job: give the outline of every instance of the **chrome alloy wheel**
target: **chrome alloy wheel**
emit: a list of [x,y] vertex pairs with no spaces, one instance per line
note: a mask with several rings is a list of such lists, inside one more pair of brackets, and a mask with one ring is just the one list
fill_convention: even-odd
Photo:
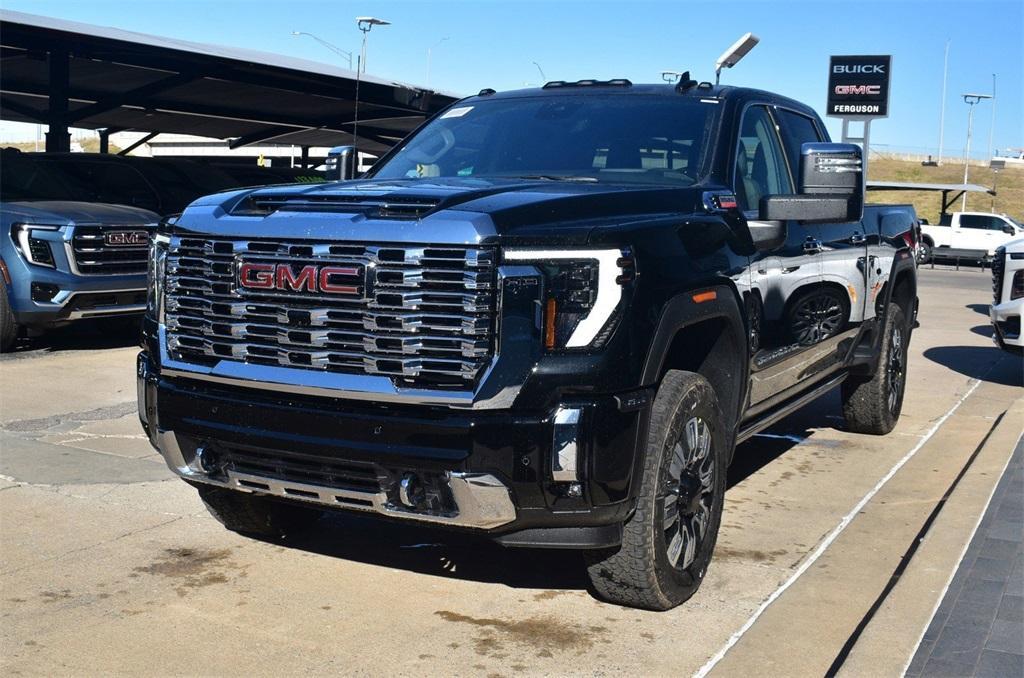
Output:
[[887,368],[888,402],[889,411],[895,415],[899,406],[903,383],[905,376],[905,355],[902,336],[902,329],[897,325],[892,328]]
[[700,546],[707,534],[710,521],[715,479],[715,467],[711,432],[706,422],[699,417],[693,417],[686,422],[681,438],[675,443],[660,499],[668,560],[673,567],[684,571],[693,563]]

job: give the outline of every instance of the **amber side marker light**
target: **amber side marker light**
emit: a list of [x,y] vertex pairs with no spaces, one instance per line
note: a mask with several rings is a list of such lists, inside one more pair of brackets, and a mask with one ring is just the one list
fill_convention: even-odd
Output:
[[717,291],[709,290],[693,294],[691,297],[694,303],[703,303],[716,300],[717,298]]
[[551,350],[555,348],[555,322],[557,311],[557,304],[555,298],[551,297],[547,301],[545,309],[544,340],[544,345],[546,349]]
[[5,262],[0,258],[0,275],[2,275],[3,280],[6,285],[11,285],[11,280],[8,269]]

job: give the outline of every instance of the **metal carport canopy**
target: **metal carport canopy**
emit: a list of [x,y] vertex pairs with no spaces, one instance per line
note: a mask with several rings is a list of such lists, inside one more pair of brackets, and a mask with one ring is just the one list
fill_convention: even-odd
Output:
[[[126,130],[177,133],[232,140],[233,147],[264,141],[302,146],[328,146],[351,143],[355,116],[356,72],[317,62],[258,51],[184,41],[0,9],[0,119],[49,125],[47,151],[69,151],[68,127],[93,129],[105,134]],[[358,132],[360,150],[381,155],[430,115],[454,101],[458,97],[363,74],[359,87]]]
[[[910,191],[917,190],[942,192],[942,207],[940,211],[943,214],[947,213],[949,207],[966,192],[981,192],[996,196],[996,190],[982,185],[966,183],[957,184],[924,183],[904,182],[866,181],[866,190],[887,191]],[[953,197],[949,197],[950,193],[954,193]]]

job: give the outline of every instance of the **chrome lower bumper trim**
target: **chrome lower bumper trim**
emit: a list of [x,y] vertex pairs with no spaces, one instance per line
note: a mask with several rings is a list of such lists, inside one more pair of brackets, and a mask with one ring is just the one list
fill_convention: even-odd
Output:
[[158,449],[173,472],[188,480],[256,494],[274,496],[321,505],[366,511],[397,518],[466,528],[493,529],[512,522],[516,517],[516,511],[508,488],[491,474],[448,471],[446,476],[457,510],[451,515],[433,515],[414,512],[391,503],[384,492],[364,492],[300,483],[228,471],[225,479],[215,478],[203,472],[195,460],[187,460],[173,431],[161,431],[156,435]]
[[66,318],[70,320],[117,315],[142,314],[146,309],[145,304],[136,305],[116,306],[101,306],[90,309],[71,312]]

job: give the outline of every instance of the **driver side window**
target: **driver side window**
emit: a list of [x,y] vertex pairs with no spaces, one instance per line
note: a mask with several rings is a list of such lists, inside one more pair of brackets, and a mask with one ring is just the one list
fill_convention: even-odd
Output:
[[794,193],[792,181],[785,163],[777,128],[766,107],[754,105],[745,112],[736,151],[734,178],[734,187],[740,207],[745,211],[757,210],[761,198],[767,195],[790,194]]

